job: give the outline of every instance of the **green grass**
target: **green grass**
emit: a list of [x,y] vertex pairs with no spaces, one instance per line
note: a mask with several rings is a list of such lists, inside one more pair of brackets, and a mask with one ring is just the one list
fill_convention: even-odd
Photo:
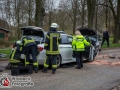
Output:
[[16,42],[18,40],[17,37],[11,37],[13,36],[9,37],[9,42],[12,43]]
[[[110,37],[109,40],[109,48],[120,48],[120,43],[112,43],[113,41],[113,37]],[[107,48],[107,42],[105,41],[102,47],[103,48]]]
[[[12,42],[13,43],[16,42],[18,40],[17,37],[13,37],[11,36],[9,37],[9,43],[8,42],[0,41],[0,45],[2,45],[2,46],[0,46],[0,53],[6,54],[7,56],[3,58],[9,58],[10,55],[11,53],[11,48],[10,47]],[[3,45],[2,44],[3,44]],[[9,44],[9,45],[8,44]],[[1,57],[0,57],[1,58]]]
[[[119,47],[120,49],[120,43],[116,44],[115,43],[111,43],[109,46],[109,48],[118,48]],[[107,44],[103,44],[102,48],[107,48]]]
[[9,58],[11,52],[11,48],[7,48],[5,49],[0,49],[0,53],[1,53],[8,55],[4,58]]

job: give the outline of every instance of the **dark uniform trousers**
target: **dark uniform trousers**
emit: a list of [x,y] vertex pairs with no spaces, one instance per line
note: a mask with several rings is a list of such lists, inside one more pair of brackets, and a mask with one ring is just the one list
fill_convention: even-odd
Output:
[[25,50],[26,60],[25,65],[29,65],[30,63],[30,62],[29,58],[30,60],[29,55],[30,53],[32,56],[32,58],[33,62],[32,62],[34,66],[34,68],[38,68],[38,64],[36,56],[37,51],[36,50],[36,46],[34,45],[30,45],[32,46],[25,47],[26,52]]
[[105,41],[106,39],[107,43],[107,47],[109,47],[109,38],[105,38],[105,36],[102,41],[101,47]]
[[56,62],[57,58],[57,55],[48,55],[47,53],[44,63],[44,67],[47,68],[48,68],[51,61],[52,66],[52,70],[56,70],[57,66]]
[[77,66],[78,68],[82,68],[83,66],[82,53],[82,51],[75,51],[76,58]]

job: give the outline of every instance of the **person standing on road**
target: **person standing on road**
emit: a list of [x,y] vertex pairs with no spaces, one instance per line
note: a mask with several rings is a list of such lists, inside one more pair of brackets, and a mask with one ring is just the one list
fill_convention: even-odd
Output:
[[52,64],[52,74],[56,74],[55,73],[57,66],[56,59],[57,61],[57,56],[59,53],[59,44],[61,41],[60,35],[57,31],[58,26],[59,27],[57,23],[52,23],[50,29],[51,30],[47,33],[45,42],[44,47],[44,48],[46,51],[46,57],[44,61],[44,67],[42,71],[42,72],[47,73],[47,70],[49,66],[50,60]]
[[101,47],[105,41],[106,39],[107,43],[107,47],[109,47],[109,36],[108,29],[106,27],[105,30],[103,32],[103,37]]
[[85,45],[89,45],[88,46],[90,45],[89,41],[88,43],[82,34],[81,36],[81,34],[78,30],[74,33],[76,34],[76,39],[73,39],[72,43],[72,47],[74,47],[76,59],[77,65],[78,66],[74,68],[79,69],[83,68],[83,65],[82,54],[85,49]]
[[29,37],[25,36],[24,36],[22,40],[23,46],[23,47],[25,50],[25,56],[26,54],[25,62],[25,66],[30,64],[30,60],[28,59],[30,59],[29,54],[33,55],[32,56],[33,62],[32,61],[33,64],[35,73],[39,72],[38,71],[38,62],[36,57],[37,53],[37,46],[35,41],[33,41],[35,40]]

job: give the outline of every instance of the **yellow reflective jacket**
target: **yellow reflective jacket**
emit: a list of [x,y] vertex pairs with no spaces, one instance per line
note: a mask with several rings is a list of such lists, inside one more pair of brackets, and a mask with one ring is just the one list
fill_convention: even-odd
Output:
[[87,42],[85,38],[81,35],[77,35],[75,40],[74,38],[72,42],[73,50],[76,51],[84,51],[85,49],[85,45],[89,46],[90,44],[91,43]]
[[23,38],[22,42],[24,47],[27,47],[32,45],[36,45],[36,42],[34,41],[35,40],[29,37],[24,37],[26,38]]
[[59,45],[61,41],[61,39],[60,34],[56,31],[49,31],[46,36],[45,44],[44,45],[44,49],[46,49],[46,54],[55,55],[59,54],[60,53],[59,49]]
[[[76,40],[76,36],[74,34],[72,37],[72,41],[75,40]],[[75,51],[75,45],[72,45],[72,50]]]

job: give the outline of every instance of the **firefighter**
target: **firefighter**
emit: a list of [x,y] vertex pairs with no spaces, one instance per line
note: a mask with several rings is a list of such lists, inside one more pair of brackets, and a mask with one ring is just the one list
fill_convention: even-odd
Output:
[[29,54],[33,55],[32,56],[33,61],[32,59],[32,61],[35,73],[39,72],[38,71],[38,62],[36,57],[37,55],[37,46],[35,41],[33,41],[35,40],[29,37],[25,36],[24,36],[22,40],[23,46],[24,50],[25,48],[25,53],[26,57],[25,58],[25,66],[29,65],[30,64],[30,60],[28,59],[30,59]]
[[44,67],[42,71],[42,72],[47,73],[47,70],[49,66],[50,60],[52,64],[52,74],[56,74],[55,73],[57,66],[56,62],[57,56],[59,53],[59,45],[61,38],[60,40],[60,35],[57,31],[58,26],[59,27],[57,23],[52,23],[50,29],[51,30],[47,33],[45,42],[44,47],[45,50],[46,48],[46,57],[44,61]]
[[[83,35],[81,35],[81,33],[78,30],[75,33],[76,34],[76,38],[75,39],[73,39],[73,41],[72,41],[72,45],[75,51],[76,61],[77,62],[77,67],[74,68],[79,69],[83,68],[82,52],[83,53],[83,51],[85,50],[85,45],[88,45],[89,47],[90,43],[86,41],[86,39],[83,37]],[[84,45],[84,44],[86,44]]]
[[[25,64],[20,61],[20,57],[22,49],[22,46],[21,41],[16,41],[18,42],[15,42],[13,47],[14,47],[11,53],[9,58],[9,62],[10,62],[6,68],[7,70],[7,68],[10,69],[12,64],[12,66],[17,66],[21,64],[22,65],[23,64]],[[10,66],[9,67],[9,65],[10,65]]]

